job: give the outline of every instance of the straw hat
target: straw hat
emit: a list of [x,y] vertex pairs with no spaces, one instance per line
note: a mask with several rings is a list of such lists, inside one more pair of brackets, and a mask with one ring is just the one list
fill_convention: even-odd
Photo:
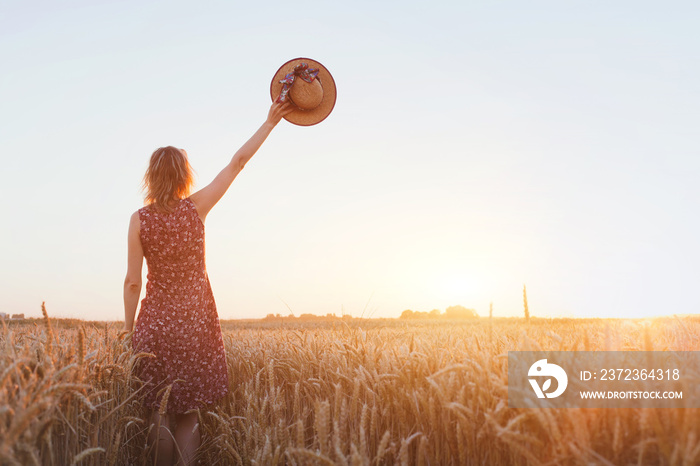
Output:
[[270,88],[271,97],[273,101],[278,99],[289,100],[293,103],[296,109],[284,117],[288,121],[294,124],[305,126],[314,125],[322,121],[331,113],[336,101],[336,87],[332,76],[324,66],[315,60],[304,58],[297,58],[287,62],[280,67],[273,77]]

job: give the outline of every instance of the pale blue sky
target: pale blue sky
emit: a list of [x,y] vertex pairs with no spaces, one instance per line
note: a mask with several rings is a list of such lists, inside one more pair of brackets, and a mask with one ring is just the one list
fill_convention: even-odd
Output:
[[268,313],[302,313],[398,316],[403,309],[426,310],[461,304],[486,315],[491,300],[497,315],[521,315],[523,283],[527,284],[531,313],[550,316],[640,316],[700,312],[700,258],[698,209],[700,164],[696,134],[700,116],[699,7],[692,2],[338,2],[4,1],[0,4],[0,125],[5,207],[0,235],[0,311],[38,316],[44,299],[52,315],[96,319],[123,319],[122,286],[126,262],[126,230],[130,214],[143,204],[139,186],[151,151],[163,145],[187,148],[200,187],[209,182],[266,117],[271,76],[286,60],[304,55],[324,63],[339,86],[336,108],[327,120],[313,128],[281,123],[207,219],[207,257],[209,273],[221,318],[261,317]]

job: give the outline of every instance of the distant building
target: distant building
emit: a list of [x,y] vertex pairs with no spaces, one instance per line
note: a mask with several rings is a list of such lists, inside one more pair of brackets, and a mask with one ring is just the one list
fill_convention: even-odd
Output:
[[1,312],[0,313],[0,319],[8,319],[9,317],[7,313]]
[[13,314],[11,315],[11,319],[15,320],[21,320],[25,318],[23,313],[19,313],[21,314]]

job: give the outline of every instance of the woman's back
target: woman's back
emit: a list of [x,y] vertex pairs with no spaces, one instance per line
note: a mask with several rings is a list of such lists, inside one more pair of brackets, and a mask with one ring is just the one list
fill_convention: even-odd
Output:
[[147,206],[139,209],[140,227],[140,237],[149,272],[148,279],[149,283],[156,282],[164,286],[178,282],[201,279],[205,274],[204,226],[190,198],[179,200],[172,212],[163,212],[156,209],[152,206]]
[[171,213],[159,211],[150,206],[139,209],[140,237],[148,267],[146,296],[143,300],[133,336],[134,347],[139,351],[154,353],[156,357],[143,360],[141,377],[160,384],[148,394],[146,405],[154,408],[160,401],[156,396],[158,389],[173,383],[168,404],[168,411],[179,413],[208,404],[218,399],[228,391],[228,381],[223,344],[215,302],[205,268],[204,227],[192,201],[187,198],[180,200]]

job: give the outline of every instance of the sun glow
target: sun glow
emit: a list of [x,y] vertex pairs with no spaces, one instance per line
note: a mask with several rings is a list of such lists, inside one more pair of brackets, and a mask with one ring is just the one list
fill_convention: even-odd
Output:
[[442,295],[447,299],[455,301],[455,304],[461,304],[462,301],[467,304],[465,300],[473,297],[475,293],[479,290],[479,284],[478,280],[468,273],[461,272],[447,274],[439,278],[437,288]]

